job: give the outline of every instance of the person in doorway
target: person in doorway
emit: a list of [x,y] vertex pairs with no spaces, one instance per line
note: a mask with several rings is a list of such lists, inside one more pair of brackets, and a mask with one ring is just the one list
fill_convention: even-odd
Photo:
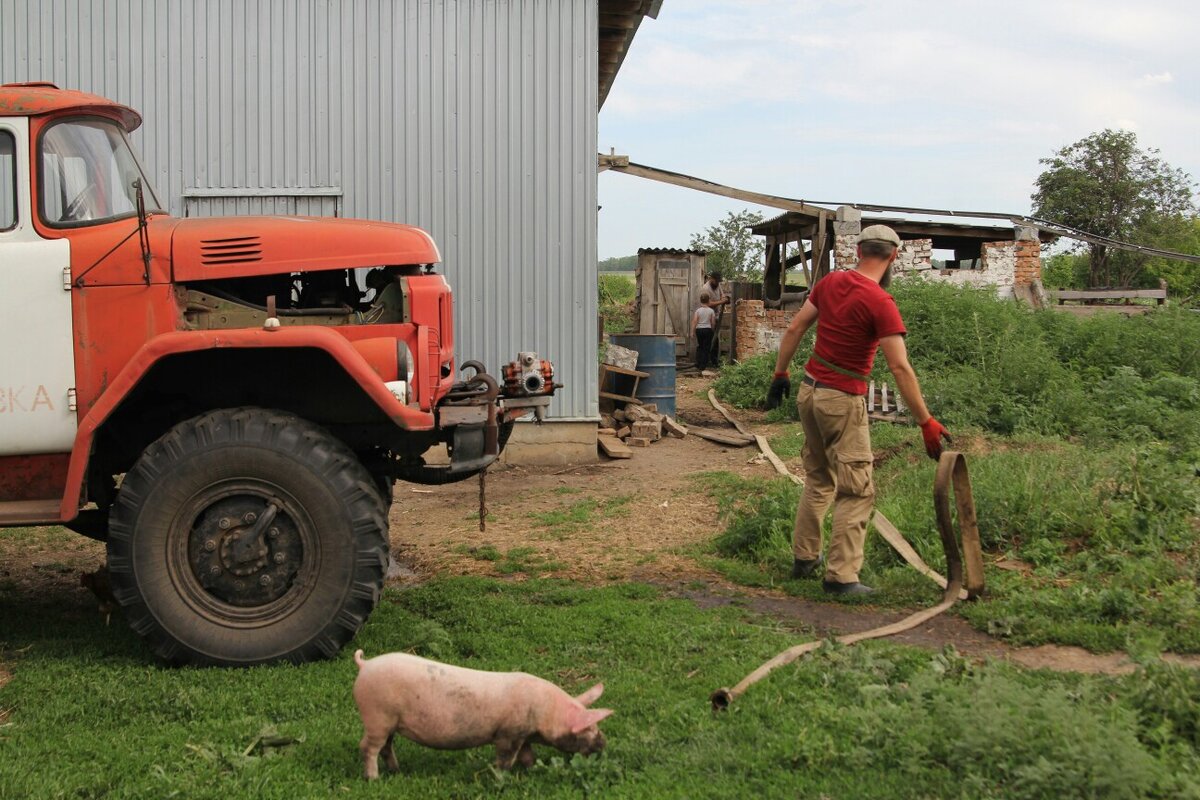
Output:
[[822,522],[832,503],[834,517],[823,588],[831,594],[868,594],[874,590],[859,582],[866,532],[874,501],[873,461],[865,402],[867,379],[880,346],[898,388],[921,430],[927,455],[936,460],[940,457],[943,439],[950,440],[947,430],[929,413],[906,353],[906,330],[893,297],[885,291],[901,240],[894,230],[881,224],[863,229],[857,244],[857,268],[832,272],[816,284],[782,338],[766,406],[776,408],[791,391],[788,366],[803,336],[815,321],[817,327],[816,340],[797,394],[797,403],[804,434],[803,461],[806,477],[793,532],[793,578],[815,577],[822,563]]
[[702,372],[707,369],[711,352],[711,345],[715,330],[716,312],[710,304],[711,296],[703,292],[700,297],[700,305],[696,308],[691,321],[691,337],[696,340],[696,367]]
[[722,285],[722,274],[718,271],[713,271],[708,276],[707,281],[702,288],[703,292],[707,293],[709,297],[708,304],[716,313],[712,328],[713,333],[708,362],[714,366],[719,365],[720,345],[719,339],[720,327],[726,306],[731,302]]

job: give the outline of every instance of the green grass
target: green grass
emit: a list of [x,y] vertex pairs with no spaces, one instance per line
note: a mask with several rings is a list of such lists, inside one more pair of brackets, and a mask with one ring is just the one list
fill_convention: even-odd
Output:
[[[636,495],[632,493],[603,498],[584,497],[565,505],[530,514],[531,519],[541,528],[547,529],[545,536],[553,538],[565,538],[572,533],[602,521],[625,515],[629,512],[628,505]],[[568,487],[562,487],[554,493],[561,495],[576,494],[578,490],[567,492],[560,491]]]
[[624,333],[633,323],[633,303],[637,292],[634,274],[625,272],[618,273],[599,273],[598,280],[599,315],[603,321],[605,333]]
[[497,572],[503,575],[511,575],[524,574],[531,577],[537,577],[544,573],[560,571],[566,568],[561,562],[549,560],[536,552],[535,548],[526,546],[511,548],[503,554],[493,545],[485,544],[480,546],[458,545],[453,548],[454,552],[469,556],[477,560],[495,563]]
[[[1194,675],[1158,664],[1126,679],[1026,672],[1000,665],[973,665],[956,656],[879,643],[852,648],[829,648],[771,675],[719,716],[709,711],[707,697],[794,641],[794,634],[737,608],[701,610],[688,601],[661,599],[655,589],[630,583],[593,590],[546,580],[519,583],[458,577],[389,593],[352,646],[332,662],[241,670],[162,668],[152,663],[145,648],[124,627],[103,628],[83,606],[63,608],[61,598],[0,598],[6,621],[2,651],[15,676],[0,694],[0,793],[7,797],[253,797],[259,798],[358,797],[864,797],[1180,797],[1196,795],[1200,688]],[[531,670],[577,693],[599,679],[607,685],[602,704],[618,711],[604,726],[610,746],[599,758],[566,758],[542,746],[536,767],[500,776],[490,771],[491,750],[433,751],[399,740],[395,748],[404,774],[364,783],[357,746],[362,731],[349,691],[356,673],[349,653],[358,646],[370,654],[410,649],[475,668]],[[280,737],[264,748],[263,734]]]
[[[958,445],[977,452],[968,459],[986,561],[1016,560],[1029,566],[1023,573],[988,567],[986,597],[957,609],[978,628],[1018,644],[1069,643],[1095,650],[1200,652],[1200,602],[1196,590],[1200,561],[1195,535],[1200,527],[1200,481],[1180,468],[1163,448],[1130,445],[1096,448],[1040,436],[1004,437],[962,431]],[[725,530],[713,540],[706,563],[733,581],[819,598],[815,581],[789,581],[792,526],[800,489],[781,479],[744,478],[725,473],[711,473],[696,479],[716,495]],[[872,426],[875,453],[889,455],[876,471],[877,506],[906,536],[930,566],[945,572],[931,498],[934,464],[924,456],[917,431],[903,426]],[[903,607],[932,602],[940,590],[906,566],[880,537],[869,535],[862,580],[885,590],[877,602]]]
[[[1053,311],[1035,312],[991,293],[908,280],[897,282],[893,289],[909,330],[908,347],[932,412],[948,425],[960,448],[976,445],[969,460],[984,547],[989,558],[1028,563],[1024,572],[990,570],[986,599],[959,609],[977,627],[1020,644],[1056,642],[1103,650],[1200,652],[1200,547],[1200,315],[1170,308],[1135,318],[1099,315],[1081,319]],[[732,579],[799,591],[784,579],[790,558],[789,538],[797,490],[781,483],[753,486],[731,480],[722,507],[727,529],[713,544],[712,565]],[[875,454],[889,456],[877,473],[878,507],[901,529],[931,566],[942,567],[930,495],[934,465],[923,456],[915,427],[873,425]],[[869,538],[863,578],[886,590],[884,601],[900,605],[919,602],[930,592],[880,539]],[[717,391],[734,405],[753,406],[764,399],[775,355],[766,354],[723,371]],[[798,425],[773,436],[772,446],[790,455],[803,444]],[[770,419],[795,418],[795,403],[787,402]],[[794,366],[798,372],[812,345],[801,345]],[[875,377],[888,378],[883,359],[876,359]]]

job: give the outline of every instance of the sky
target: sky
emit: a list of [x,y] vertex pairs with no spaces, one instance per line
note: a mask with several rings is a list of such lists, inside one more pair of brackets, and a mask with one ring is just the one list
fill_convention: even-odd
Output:
[[[1008,0],[999,3],[974,0],[876,0],[664,0],[659,18],[644,20],[599,116],[599,147],[647,164],[751,190],[808,200],[1027,213],[1041,158],[1104,127],[1134,130],[1142,147],[1156,147],[1165,161],[1200,178],[1200,7],[1192,0]],[[627,255],[642,247],[684,247],[692,235],[728,213],[748,207],[773,217],[778,211],[607,171],[599,175],[599,258]]]

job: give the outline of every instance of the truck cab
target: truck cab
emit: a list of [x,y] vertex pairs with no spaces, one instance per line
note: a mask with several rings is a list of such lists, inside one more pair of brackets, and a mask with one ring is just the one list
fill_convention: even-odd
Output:
[[127,137],[142,121],[134,109],[97,96],[38,83],[0,85],[0,330],[6,341],[0,352],[0,526],[59,524],[106,542],[111,588],[131,625],[168,661],[236,665],[331,656],[354,634],[378,599],[388,558],[387,512],[395,479],[440,484],[477,475],[498,457],[517,418],[532,414],[541,420],[557,386],[552,364],[526,351],[494,377],[477,361],[455,362],[452,289],[438,272],[439,250],[427,232],[413,226],[362,220],[293,217],[173,218],[166,213]]

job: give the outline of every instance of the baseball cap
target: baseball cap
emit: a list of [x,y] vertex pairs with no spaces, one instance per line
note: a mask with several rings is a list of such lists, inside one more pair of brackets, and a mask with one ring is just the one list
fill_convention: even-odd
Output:
[[897,233],[891,228],[885,225],[876,224],[869,226],[862,230],[858,238],[858,243],[870,241],[876,241],[888,244],[899,249],[901,245],[901,240]]

